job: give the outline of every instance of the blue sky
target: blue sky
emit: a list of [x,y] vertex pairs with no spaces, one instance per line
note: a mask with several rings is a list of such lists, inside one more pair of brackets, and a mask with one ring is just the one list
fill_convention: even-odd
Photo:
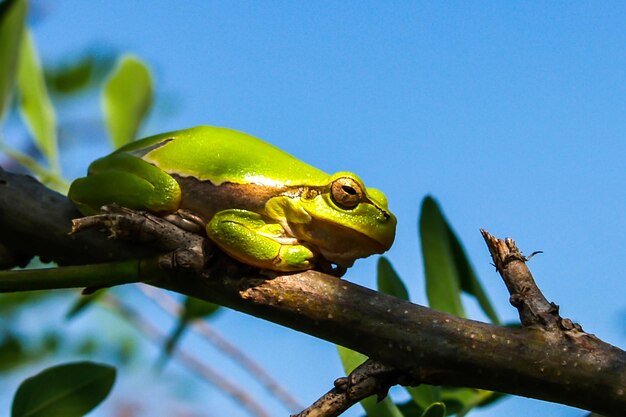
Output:
[[[586,330],[616,345],[626,346],[626,287],[621,266],[626,239],[626,2],[407,2],[403,1],[371,2],[203,2],[125,1],[91,2],[63,0],[37,3],[46,13],[34,28],[44,62],[53,64],[93,46],[137,55],[151,65],[155,75],[157,107],[142,131],[145,135],[203,124],[226,126],[254,134],[328,172],[348,170],[359,173],[367,185],[384,190],[399,221],[397,240],[388,257],[406,281],[414,302],[424,303],[423,272],[417,235],[417,216],[420,202],[427,193],[436,197],[463,242],[500,315],[513,321],[517,314],[508,304],[508,294],[492,266],[478,229],[482,226],[498,236],[513,236],[524,251],[544,250],[529,264],[547,298],[561,305],[563,315],[580,322]],[[342,372],[330,344],[230,311],[214,321],[216,326],[265,364],[306,404],[324,392]],[[473,416],[524,415],[580,416],[581,411],[530,400],[512,399]],[[82,153],[66,163],[67,176],[81,176],[90,160],[106,151],[105,145],[85,138]],[[345,278],[366,286],[374,286],[374,258],[358,262]],[[98,100],[94,99],[62,116],[98,118]],[[211,389],[206,398],[230,416],[245,415]],[[358,416],[362,411],[355,408],[345,415]],[[274,408],[277,416],[287,412]]]

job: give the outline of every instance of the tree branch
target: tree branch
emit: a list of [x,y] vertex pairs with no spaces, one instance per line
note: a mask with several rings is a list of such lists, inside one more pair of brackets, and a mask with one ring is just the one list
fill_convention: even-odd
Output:
[[[198,273],[186,273],[181,276],[171,275],[150,284],[216,303],[286,326],[353,349],[405,373],[413,380],[436,385],[466,386],[504,392],[566,404],[590,410],[609,416],[622,416],[626,406],[626,352],[581,331],[569,331],[566,320],[557,319],[554,326],[541,325],[542,321],[550,322],[553,315],[526,281],[512,279],[509,292],[521,295],[520,304],[524,305],[523,322],[528,326],[518,329],[496,326],[456,317],[403,301],[315,271],[269,277],[253,273],[224,258],[218,256],[211,260],[211,268]],[[114,248],[120,243],[95,238],[88,250],[62,233],[54,233],[55,228],[47,224],[50,234],[33,232],[31,222],[43,225],[48,219],[34,219],[24,205],[39,206],[39,212],[55,212],[58,204],[68,206],[61,197],[37,199],[37,193],[15,193],[8,204],[4,195],[7,184],[17,191],[21,180],[11,176],[10,185],[0,175],[0,226],[3,233],[2,241],[11,248],[11,240],[4,238],[5,227],[19,239],[35,236],[42,239],[32,248],[33,253],[54,259],[58,256],[67,261],[86,262],[116,259]],[[522,259],[500,265],[499,271],[509,274],[524,263]],[[65,210],[67,217],[51,216],[66,227],[75,212]],[[22,217],[18,225],[8,219],[7,212]],[[84,259],[76,253],[89,252]]]
[[314,403],[293,417],[333,417],[339,415],[361,400],[376,394],[379,400],[383,400],[391,386],[403,383],[404,375],[397,368],[386,365],[378,361],[369,359],[352,371],[349,376],[336,379],[333,388]]
[[22,266],[33,256],[38,255],[45,261],[52,260],[61,265],[82,264],[117,261],[147,257],[154,254],[154,251],[144,246],[120,241],[110,242],[105,235],[95,230],[88,231],[75,235],[69,235],[72,219],[82,216],[74,206],[62,195],[47,188],[30,176],[13,174],[0,168],[0,245],[11,249],[15,261],[12,265],[4,264],[5,268],[12,266]]

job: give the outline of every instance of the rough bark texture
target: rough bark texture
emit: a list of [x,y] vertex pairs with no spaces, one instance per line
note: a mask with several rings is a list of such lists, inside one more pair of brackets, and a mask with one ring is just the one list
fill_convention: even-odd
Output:
[[[82,264],[123,260],[146,255],[150,252],[140,246],[118,241],[114,242],[107,241],[106,236],[95,230],[87,231],[78,235],[68,235],[71,228],[71,220],[81,215],[64,196],[45,187],[32,177],[10,173],[0,168],[0,245],[10,249],[17,265],[26,263],[34,255],[39,255],[45,260],[53,260],[60,264]],[[0,249],[0,256],[4,253]],[[5,260],[10,255],[5,255]]]
[[[251,275],[250,270],[224,260],[215,262],[209,271],[173,276],[150,284],[227,306],[353,349],[399,370],[424,383],[482,388],[567,404],[611,416],[624,416],[626,408],[626,353],[582,331],[580,327],[558,316],[558,309],[542,297],[513,242],[499,240],[485,235],[496,265],[507,283],[513,304],[519,309],[524,327],[517,329],[496,326],[456,317],[403,301],[315,271],[277,276],[272,278]],[[145,250],[126,245],[120,250],[120,244],[92,233],[70,237],[66,235],[70,219],[76,215],[64,199],[32,181],[0,171],[0,243],[21,253],[33,253],[68,263],[82,263],[123,259],[145,254]]]

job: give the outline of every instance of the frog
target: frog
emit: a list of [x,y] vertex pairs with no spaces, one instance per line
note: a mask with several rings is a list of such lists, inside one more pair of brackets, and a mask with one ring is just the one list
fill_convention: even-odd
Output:
[[73,181],[67,196],[82,214],[87,216],[98,214],[103,206],[114,204],[133,210],[144,211],[169,219],[176,218],[199,226],[199,231],[230,257],[249,266],[276,272],[298,272],[330,265],[344,270],[352,266],[356,260],[387,251],[394,241],[397,219],[390,211],[385,193],[375,188],[367,188],[356,174],[344,171],[328,174],[306,163],[273,145],[251,135],[225,127],[197,126],[191,128],[159,134],[134,141],[91,163],[87,175]]

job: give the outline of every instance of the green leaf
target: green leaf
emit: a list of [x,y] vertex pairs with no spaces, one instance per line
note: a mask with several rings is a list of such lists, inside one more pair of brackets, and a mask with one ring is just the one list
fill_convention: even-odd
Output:
[[366,356],[360,353],[344,347],[337,345],[338,352],[343,366],[347,375],[351,372],[357,367],[363,363],[367,360]]
[[[378,403],[376,396],[371,396],[360,401],[361,406],[363,407],[368,417],[404,417],[400,410],[388,397]],[[340,357],[345,371],[347,375],[360,365],[367,360],[366,356],[341,346],[337,346]]]
[[423,202],[419,221],[421,242],[426,280],[426,290],[430,307],[462,317],[465,317],[460,295],[461,293],[460,280],[451,247],[447,224],[435,200],[430,197],[426,197]]
[[205,318],[210,316],[216,313],[220,307],[220,305],[208,302],[197,298],[191,297],[187,297],[184,306],[183,316],[182,314],[183,319],[188,321],[200,318]]
[[377,272],[378,290],[382,292],[405,300],[409,300],[409,295],[406,287],[388,260],[384,257],[380,257],[378,261]]
[[425,409],[421,407],[411,400],[410,400],[403,403],[396,404],[398,408],[404,417],[421,417],[424,410]]
[[426,197],[423,202],[420,220],[420,228],[426,273],[427,291],[431,307],[463,317],[463,309],[460,296],[461,291],[475,298],[486,315],[495,324],[500,324],[499,319],[480,283],[469,261],[461,243],[454,231],[446,220],[435,200],[430,197]]
[[500,324],[500,321],[488,297],[484,291],[468,259],[461,243],[450,225],[446,223],[448,231],[448,236],[454,261],[458,274],[461,290],[466,293],[474,297],[478,302],[483,311],[493,324]]
[[127,55],[122,58],[105,85],[102,98],[103,107],[107,128],[111,137],[114,147],[118,148],[133,140],[137,134],[138,130],[152,103],[152,82],[150,72],[146,65],[136,57]]
[[58,159],[56,125],[56,118],[53,106],[48,95],[41,66],[32,35],[28,30],[22,40],[18,69],[18,84],[20,113],[32,136],[38,148],[47,160],[51,169],[57,174],[60,170]]
[[426,409],[422,415],[422,417],[445,417],[446,415],[446,408],[445,404],[440,402],[437,402],[432,404]]
[[37,176],[42,183],[56,191],[63,194],[67,194],[67,192],[69,185],[59,174],[51,171],[43,166],[30,156],[26,154],[10,148],[0,142],[0,150],[15,161],[21,165],[33,174]]
[[26,356],[22,342],[16,335],[5,330],[0,336],[0,372],[5,372],[13,368],[22,364]]
[[110,51],[101,48],[93,49],[93,48],[81,53],[63,57],[62,61],[52,66],[48,66],[44,69],[45,73],[46,82],[51,94],[60,97],[68,96],[82,92],[97,86],[100,87],[106,78],[110,75],[112,68],[116,65],[117,57],[112,55]]
[[485,390],[470,388],[446,387],[441,387],[441,402],[445,403],[448,413],[452,413],[460,417],[464,416],[470,412],[473,408],[483,406],[494,402],[506,396],[505,394]]
[[485,407],[506,398],[510,396],[510,394],[502,393],[503,392],[487,391],[479,390],[481,397],[477,403],[475,407]]
[[46,332],[38,341],[26,340],[21,335],[6,328],[0,330],[0,373],[9,371],[20,366],[39,361],[57,352],[60,344],[61,335],[52,331]]
[[424,384],[414,387],[405,387],[405,388],[411,396],[412,400],[416,404],[422,409],[426,409],[429,405],[433,403],[441,400],[441,387]]
[[65,316],[66,320],[71,320],[73,319],[90,307],[96,302],[107,292],[108,288],[103,288],[87,295],[81,294],[72,305],[68,311]]
[[30,292],[4,293],[0,294],[0,312],[5,320],[11,314],[23,307],[27,307],[30,303],[39,302],[43,297],[51,296],[52,292],[50,291],[34,291]]
[[441,399],[448,407],[449,411],[463,415],[467,413],[481,401],[484,393],[488,395],[492,392],[470,388],[442,387],[441,392]]
[[90,411],[106,398],[114,384],[116,371],[111,366],[89,362],[77,362],[51,367],[38,374],[23,381],[17,391],[13,400],[11,417],[81,417]]
[[96,61],[94,57],[89,55],[80,58],[79,60],[66,64],[53,70],[46,69],[45,76],[47,83],[53,93],[66,94],[72,94],[80,91],[89,86],[94,74],[96,65]]
[[0,4],[0,124],[4,117],[6,110],[9,106],[14,84],[15,73],[17,66],[20,44],[22,36],[27,9],[27,4],[25,0],[6,0]]

